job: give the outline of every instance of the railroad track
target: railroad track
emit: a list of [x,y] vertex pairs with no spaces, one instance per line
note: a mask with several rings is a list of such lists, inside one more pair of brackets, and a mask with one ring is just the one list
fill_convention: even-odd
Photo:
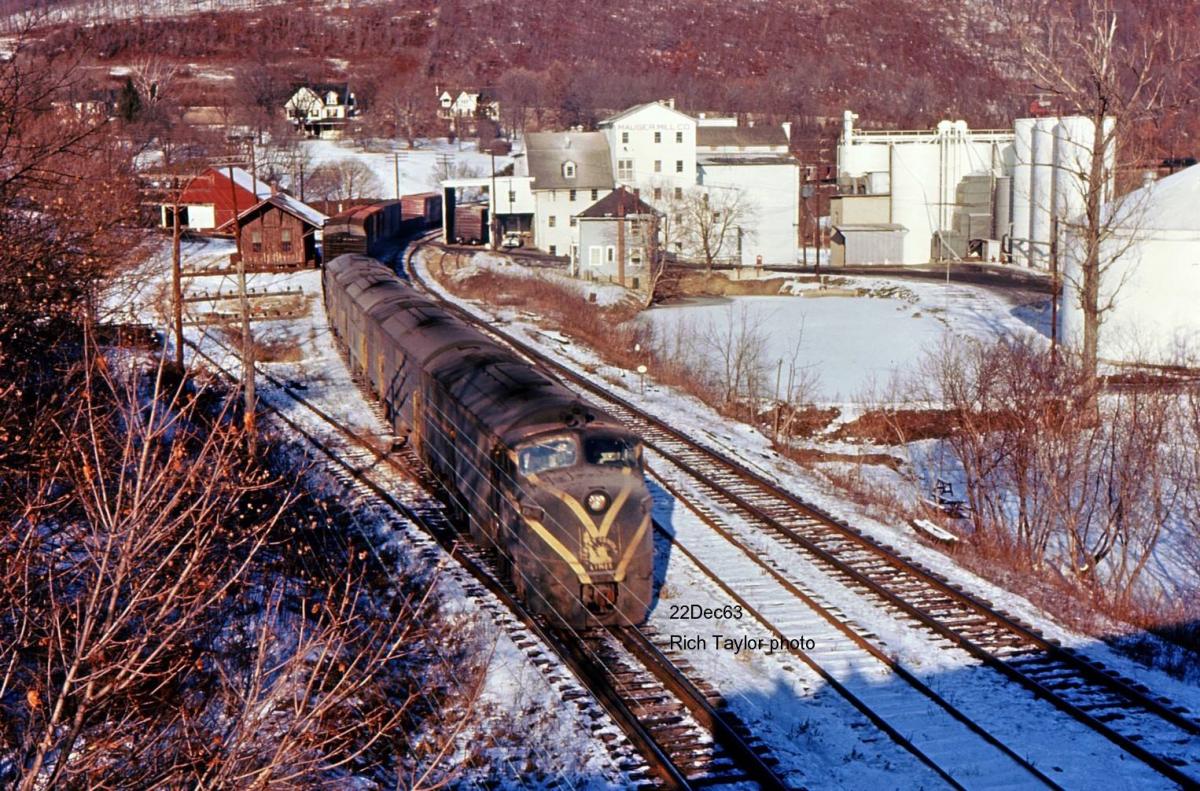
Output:
[[[488,325],[489,331],[591,397],[642,437],[651,455],[650,472],[680,501],[695,505],[703,520],[745,555],[760,555],[763,539],[783,548],[902,623],[966,652],[978,662],[1027,689],[1183,788],[1200,787],[1200,721],[1190,712],[1153,693],[1140,684],[1047,638],[1028,624],[949,582],[944,576],[788,492],[759,473],[715,449],[702,444],[511,335]],[[429,288],[410,267],[410,276],[436,298],[470,322],[480,323],[478,317]]]
[[[595,699],[623,732],[628,741],[614,744],[616,763],[633,782],[649,787],[680,789],[721,786],[784,789],[789,786],[774,772],[775,763],[735,717],[724,711],[720,697],[707,683],[691,678],[686,662],[680,666],[654,645],[652,638],[635,627],[596,628],[576,635],[556,628],[527,612],[499,571],[494,554],[462,542],[460,531],[452,525],[442,504],[431,494],[437,487],[410,449],[384,450],[342,424],[285,382],[256,366],[256,371],[272,385],[272,390],[298,404],[334,436],[321,436],[264,399],[260,404],[329,459],[348,488],[374,497],[405,520],[419,526],[471,575],[474,590],[485,591],[500,604],[489,608],[500,624],[507,624],[516,645],[529,653],[536,666],[547,665],[546,647],[561,659],[587,691],[572,688],[560,677],[550,679],[558,686],[566,685],[563,701],[584,704],[584,713],[596,720],[583,698]],[[189,341],[194,353],[234,382],[238,378],[211,356]],[[371,401],[376,417],[386,426],[381,410]],[[642,761],[632,760],[628,747],[636,748]],[[214,340],[234,358],[237,351]]]

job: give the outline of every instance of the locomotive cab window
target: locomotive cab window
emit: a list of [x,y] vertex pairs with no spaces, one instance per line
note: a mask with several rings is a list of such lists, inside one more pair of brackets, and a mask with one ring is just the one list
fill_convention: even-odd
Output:
[[584,454],[587,463],[593,465],[636,468],[640,462],[640,447],[635,440],[618,436],[595,435],[587,437],[584,441]]
[[578,455],[577,444],[574,438],[567,436],[553,436],[521,445],[516,448],[519,470],[523,476],[572,466],[576,463]]

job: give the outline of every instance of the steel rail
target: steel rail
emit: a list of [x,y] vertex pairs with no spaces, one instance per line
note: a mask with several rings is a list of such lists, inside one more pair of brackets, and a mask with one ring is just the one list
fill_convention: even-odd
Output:
[[[532,632],[558,655],[618,725],[642,755],[650,769],[668,789],[689,789],[694,787],[649,729],[605,679],[605,670],[578,642],[568,639],[565,633],[548,627],[527,611],[508,586],[498,580],[495,573],[464,550],[453,528],[437,525],[395,497],[367,475],[366,471],[346,461],[318,437],[273,405],[260,399],[261,408],[269,411],[383,501],[387,506],[427,532],[482,585],[495,596]],[[736,733],[723,716],[709,705],[691,683],[684,680],[676,686],[664,683],[689,711],[704,710],[698,720],[710,730],[716,742],[738,759],[740,768],[764,789],[784,789],[789,788]],[[367,439],[345,426],[284,382],[256,365],[258,372],[276,387],[328,425],[397,473],[412,480],[413,470],[377,448]],[[190,340],[184,341],[197,355],[228,378],[233,375]],[[646,667],[651,674],[661,679],[660,673],[673,671],[677,679],[684,678],[668,663],[668,668]],[[236,352],[222,345],[227,352],[236,356]]]
[[746,515],[878,597],[901,610],[923,626],[948,639],[990,667],[1023,686],[1183,787],[1197,787],[1197,781],[1170,761],[1114,729],[1007,662],[967,634],[944,623],[897,592],[866,576],[849,562],[828,551],[766,511],[698,469],[694,462],[667,448],[651,434],[663,434],[717,470],[715,475],[730,474],[780,505],[817,523],[812,526],[828,529],[923,585],[967,608],[1040,651],[1045,657],[1068,667],[1090,683],[1120,696],[1130,705],[1154,715],[1191,734],[1200,734],[1200,723],[1181,710],[1140,691],[1089,660],[1065,648],[979,598],[948,582],[945,578],[818,507],[799,498],[738,461],[700,443],[618,395],[598,385],[531,346],[490,325],[484,325],[476,315],[430,288],[410,266],[409,276],[429,294],[457,314],[503,340],[519,352],[596,398],[603,405],[616,405],[612,410],[643,438],[644,443],[702,485],[712,489]]

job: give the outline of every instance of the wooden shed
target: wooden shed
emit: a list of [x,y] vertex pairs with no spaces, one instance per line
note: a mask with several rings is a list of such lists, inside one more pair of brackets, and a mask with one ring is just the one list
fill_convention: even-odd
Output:
[[[316,234],[324,225],[326,216],[289,195],[277,192],[241,213],[237,221],[241,236],[241,251],[247,267],[254,269],[284,269],[316,266],[318,262]],[[217,230],[232,234],[231,222]]]

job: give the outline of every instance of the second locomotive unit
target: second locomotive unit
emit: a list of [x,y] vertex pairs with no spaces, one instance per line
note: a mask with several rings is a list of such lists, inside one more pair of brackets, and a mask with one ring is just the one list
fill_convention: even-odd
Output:
[[554,623],[583,627],[593,618],[605,623],[641,623],[648,613],[652,586],[651,499],[643,477],[640,440],[612,417],[414,289],[383,264],[363,255],[344,255],[326,263],[323,280],[326,309],[335,334],[347,350],[351,367],[365,378],[381,401],[397,435],[407,437],[421,459],[442,483],[456,512],[479,545],[496,550],[526,606]]

